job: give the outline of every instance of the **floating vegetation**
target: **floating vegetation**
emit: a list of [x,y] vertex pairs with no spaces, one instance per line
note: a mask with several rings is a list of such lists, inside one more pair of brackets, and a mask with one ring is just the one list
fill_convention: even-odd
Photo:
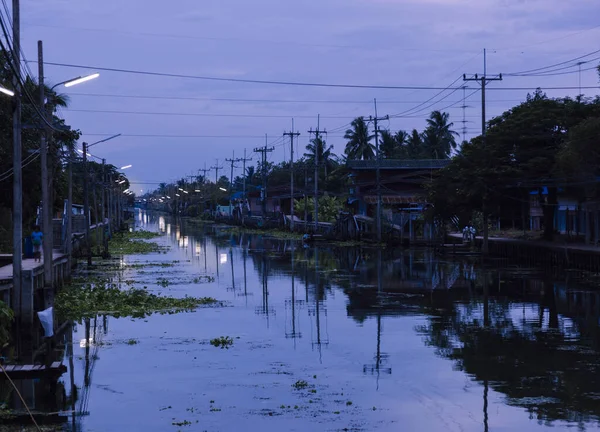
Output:
[[132,239],[150,239],[160,237],[161,233],[144,230],[136,230],[138,231],[134,231],[126,233],[127,236]]
[[297,390],[301,390],[306,389],[309,385],[307,381],[301,380],[299,380],[291,386]]
[[170,284],[169,280],[165,278],[159,278],[157,281],[157,285],[167,288]]
[[147,231],[132,231],[134,232],[129,232],[117,234],[109,241],[109,250],[110,254],[142,254],[165,251],[166,247],[158,245],[157,243],[145,241],[146,240],[160,236],[160,234]]
[[210,340],[210,344],[215,347],[219,347],[222,349],[228,349],[232,346],[234,341],[233,338],[229,337],[230,336],[222,337],[223,336]]
[[126,341],[128,342],[125,342],[129,345],[135,345],[139,344],[139,341],[135,339],[132,338]]
[[192,281],[195,284],[206,283],[210,283],[215,282],[215,277],[208,275],[202,275],[194,278]]
[[142,318],[153,313],[173,313],[193,310],[199,306],[218,303],[215,299],[207,297],[199,298],[190,297],[176,298],[161,296],[150,293],[143,289],[131,288],[127,290],[120,290],[116,284],[100,279],[82,286],[71,286],[60,291],[56,298],[55,305],[57,314],[60,318],[78,321],[85,317],[89,317],[101,314],[111,315],[116,317],[127,316]]
[[193,423],[187,420],[184,420],[179,422],[176,421],[172,422],[172,425],[177,426],[188,426],[192,424]]

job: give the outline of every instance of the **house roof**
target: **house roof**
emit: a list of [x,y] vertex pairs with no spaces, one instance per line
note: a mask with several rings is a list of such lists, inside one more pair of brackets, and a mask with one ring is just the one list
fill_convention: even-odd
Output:
[[[382,159],[380,162],[380,169],[384,170],[413,169],[440,169],[449,165],[450,160],[446,159]],[[350,160],[347,162],[349,168],[356,170],[373,170],[377,168],[377,160]]]

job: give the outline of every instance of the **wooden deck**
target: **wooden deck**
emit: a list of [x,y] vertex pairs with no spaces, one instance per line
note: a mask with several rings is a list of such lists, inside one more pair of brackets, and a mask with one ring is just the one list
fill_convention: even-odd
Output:
[[[33,271],[35,276],[43,272],[43,262],[36,262],[35,259],[22,259],[22,271]],[[0,285],[1,285],[7,282],[12,282],[13,273],[12,264],[0,267]],[[60,263],[68,257],[64,254],[55,252],[53,254],[53,260],[55,266]]]
[[[59,376],[66,372],[67,368],[60,362],[54,362],[48,367],[41,365],[4,365],[4,369],[6,373],[12,379],[30,379],[44,376],[50,374],[50,375]],[[4,373],[0,373],[0,381],[7,378]]]

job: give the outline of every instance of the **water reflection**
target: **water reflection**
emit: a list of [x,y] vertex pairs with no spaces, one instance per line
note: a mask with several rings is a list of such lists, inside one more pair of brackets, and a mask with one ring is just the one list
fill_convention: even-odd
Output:
[[[294,347],[303,340],[303,329],[309,331],[311,345],[323,362],[323,350],[330,344],[328,306],[341,292],[345,295],[347,316],[359,325],[373,319],[376,323],[372,346],[373,360],[363,362],[362,373],[379,378],[393,374],[393,360],[385,348],[401,341],[385,340],[385,322],[407,316],[422,317],[425,322],[414,326],[415,334],[440,357],[452,362],[456,370],[464,372],[482,385],[482,418],[484,431],[489,429],[488,398],[491,390],[505,395],[507,405],[521,407],[540,422],[566,421],[582,428],[596,426],[600,415],[599,346],[600,294],[568,281],[558,281],[543,277],[543,272],[534,269],[502,268],[482,268],[472,261],[441,261],[429,250],[389,250],[318,247],[303,249],[300,244],[254,235],[239,235],[224,227],[199,227],[184,223],[176,224],[176,236],[189,236],[196,255],[207,271],[214,270],[220,280],[227,275],[222,272],[228,266],[228,287],[245,306],[254,293],[249,288],[249,260],[260,282],[259,302],[255,307],[256,314],[262,317],[268,329],[279,308],[285,315],[283,337],[293,340]],[[214,249],[214,263],[210,262],[207,250],[211,242]],[[270,290],[274,283],[278,288],[274,302]],[[298,285],[305,287],[304,299],[297,292]],[[282,299],[281,294],[284,285],[290,286]],[[242,274],[243,281],[237,282],[237,274]]]
[[[479,426],[476,430],[491,430],[499,426],[495,403],[524,418],[518,424],[527,426],[530,418],[540,427],[569,425],[588,430],[597,428],[600,417],[600,294],[583,286],[578,275],[570,274],[561,280],[555,280],[539,269],[520,269],[515,267],[485,268],[472,260],[442,261],[429,250],[388,250],[361,248],[304,247],[298,243],[255,235],[239,234],[225,227],[195,225],[149,214],[137,220],[140,225],[166,233],[163,241],[174,247],[163,259],[187,262],[178,272],[202,272],[216,277],[215,283],[202,288],[249,314],[254,326],[242,329],[259,340],[269,334],[278,349],[290,351],[299,356],[306,350],[312,362],[329,366],[333,377],[341,356],[351,357],[350,370],[343,371],[362,385],[358,377],[364,376],[368,385],[394,399],[400,392],[398,382],[422,382],[425,390],[438,371],[431,368],[431,359],[453,366],[453,373],[474,381],[477,397],[475,413]],[[61,355],[69,365],[69,377],[63,376],[57,384],[64,389],[61,408],[72,413],[70,430],[84,430],[86,416],[93,407],[90,397],[94,375],[110,319],[100,317],[82,322],[80,335],[66,333]],[[416,350],[415,344],[426,347],[428,359],[421,357],[414,361],[424,364],[413,377],[406,374],[406,363]],[[198,286],[178,286],[177,295],[197,295]],[[441,398],[461,398],[460,392],[438,388]],[[340,347],[349,337],[353,343],[340,355]],[[398,323],[409,323],[408,332],[398,332]],[[53,396],[61,392],[55,387]]]

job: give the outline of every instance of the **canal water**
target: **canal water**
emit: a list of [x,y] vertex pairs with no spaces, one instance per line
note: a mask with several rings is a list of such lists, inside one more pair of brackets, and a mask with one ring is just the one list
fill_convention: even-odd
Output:
[[[225,306],[201,308],[194,312],[152,316],[141,319],[101,317],[78,324],[73,335],[73,354],[66,350],[65,364],[72,363],[72,372],[62,377],[74,409],[64,429],[75,431],[242,431],[468,431],[599,430],[600,406],[600,297],[590,286],[594,275],[556,275],[537,269],[525,269],[500,263],[484,269],[473,260],[443,261],[427,250],[384,250],[316,245],[305,248],[301,243],[258,235],[242,235],[222,226],[192,224],[141,212],[136,217],[136,227],[163,233],[157,241],[171,249],[166,253],[122,257],[122,264],[141,264],[114,275],[125,287],[132,283],[169,296],[210,296],[223,301]],[[210,345],[210,339],[229,336],[234,342],[227,350]],[[77,398],[72,398],[70,379],[77,385]],[[171,267],[156,267],[158,263],[175,264]]]

